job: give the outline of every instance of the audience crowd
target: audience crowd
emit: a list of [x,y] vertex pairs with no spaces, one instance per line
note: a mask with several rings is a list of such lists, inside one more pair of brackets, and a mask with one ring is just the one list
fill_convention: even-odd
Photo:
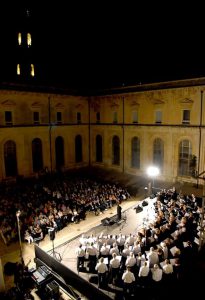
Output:
[[111,207],[115,204],[130,197],[130,195],[126,189],[114,184],[99,182],[90,179],[80,178],[72,179],[65,176],[62,178],[55,178],[55,180],[48,180],[48,178],[43,178],[33,182],[11,185],[2,184],[0,187],[0,235],[6,245],[8,245],[14,240],[18,239],[17,211],[19,216],[20,231],[22,236],[22,240],[29,243],[38,242],[44,238],[50,228],[54,228],[57,232],[72,222],[77,223],[85,219],[88,212],[92,212],[98,215]]

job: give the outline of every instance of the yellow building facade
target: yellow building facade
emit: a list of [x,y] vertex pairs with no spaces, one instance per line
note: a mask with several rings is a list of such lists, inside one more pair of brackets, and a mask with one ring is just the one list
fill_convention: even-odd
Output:
[[205,105],[204,100],[205,78],[185,80],[125,87],[118,89],[105,90],[95,93],[79,95],[72,95],[65,90],[58,91],[54,89],[46,90],[35,88],[3,87],[0,92],[0,180],[23,176],[27,177],[34,176],[45,169],[54,172],[58,170],[66,170],[88,166],[99,166],[103,168],[114,169],[126,173],[144,176],[148,166],[155,165],[159,167],[160,171],[159,179],[169,181],[195,181],[193,175],[204,171],[205,160]]

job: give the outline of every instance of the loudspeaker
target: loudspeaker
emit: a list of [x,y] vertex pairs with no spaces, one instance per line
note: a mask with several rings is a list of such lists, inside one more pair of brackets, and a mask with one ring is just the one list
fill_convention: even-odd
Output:
[[138,206],[134,208],[136,211],[136,213],[139,213],[143,211],[143,207],[142,207],[138,205]]
[[51,228],[48,230],[48,234],[51,241],[55,239],[55,232],[54,228]]
[[110,218],[104,218],[106,219],[102,219],[101,222],[103,226],[111,225],[110,224]]
[[89,278],[89,282],[91,283],[98,284],[98,275],[91,275]]

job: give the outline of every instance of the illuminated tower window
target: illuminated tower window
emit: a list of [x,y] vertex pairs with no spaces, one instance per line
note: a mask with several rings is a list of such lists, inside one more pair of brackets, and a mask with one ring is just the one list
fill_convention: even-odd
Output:
[[31,35],[30,33],[27,33],[27,43],[28,47],[31,46],[32,42]]
[[34,64],[31,64],[31,73],[30,73],[33,78],[35,75],[34,68]]
[[22,43],[22,35],[19,31],[18,36],[18,45],[21,45]]
[[28,9],[26,9],[26,16],[29,17],[30,17],[30,10]]
[[17,75],[20,75],[21,73],[20,64],[17,64]]

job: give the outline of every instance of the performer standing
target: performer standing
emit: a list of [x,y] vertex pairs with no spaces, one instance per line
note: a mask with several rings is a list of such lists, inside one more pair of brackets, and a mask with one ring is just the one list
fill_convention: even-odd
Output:
[[118,220],[121,220],[121,214],[122,208],[119,204],[118,202],[117,209],[117,214]]

